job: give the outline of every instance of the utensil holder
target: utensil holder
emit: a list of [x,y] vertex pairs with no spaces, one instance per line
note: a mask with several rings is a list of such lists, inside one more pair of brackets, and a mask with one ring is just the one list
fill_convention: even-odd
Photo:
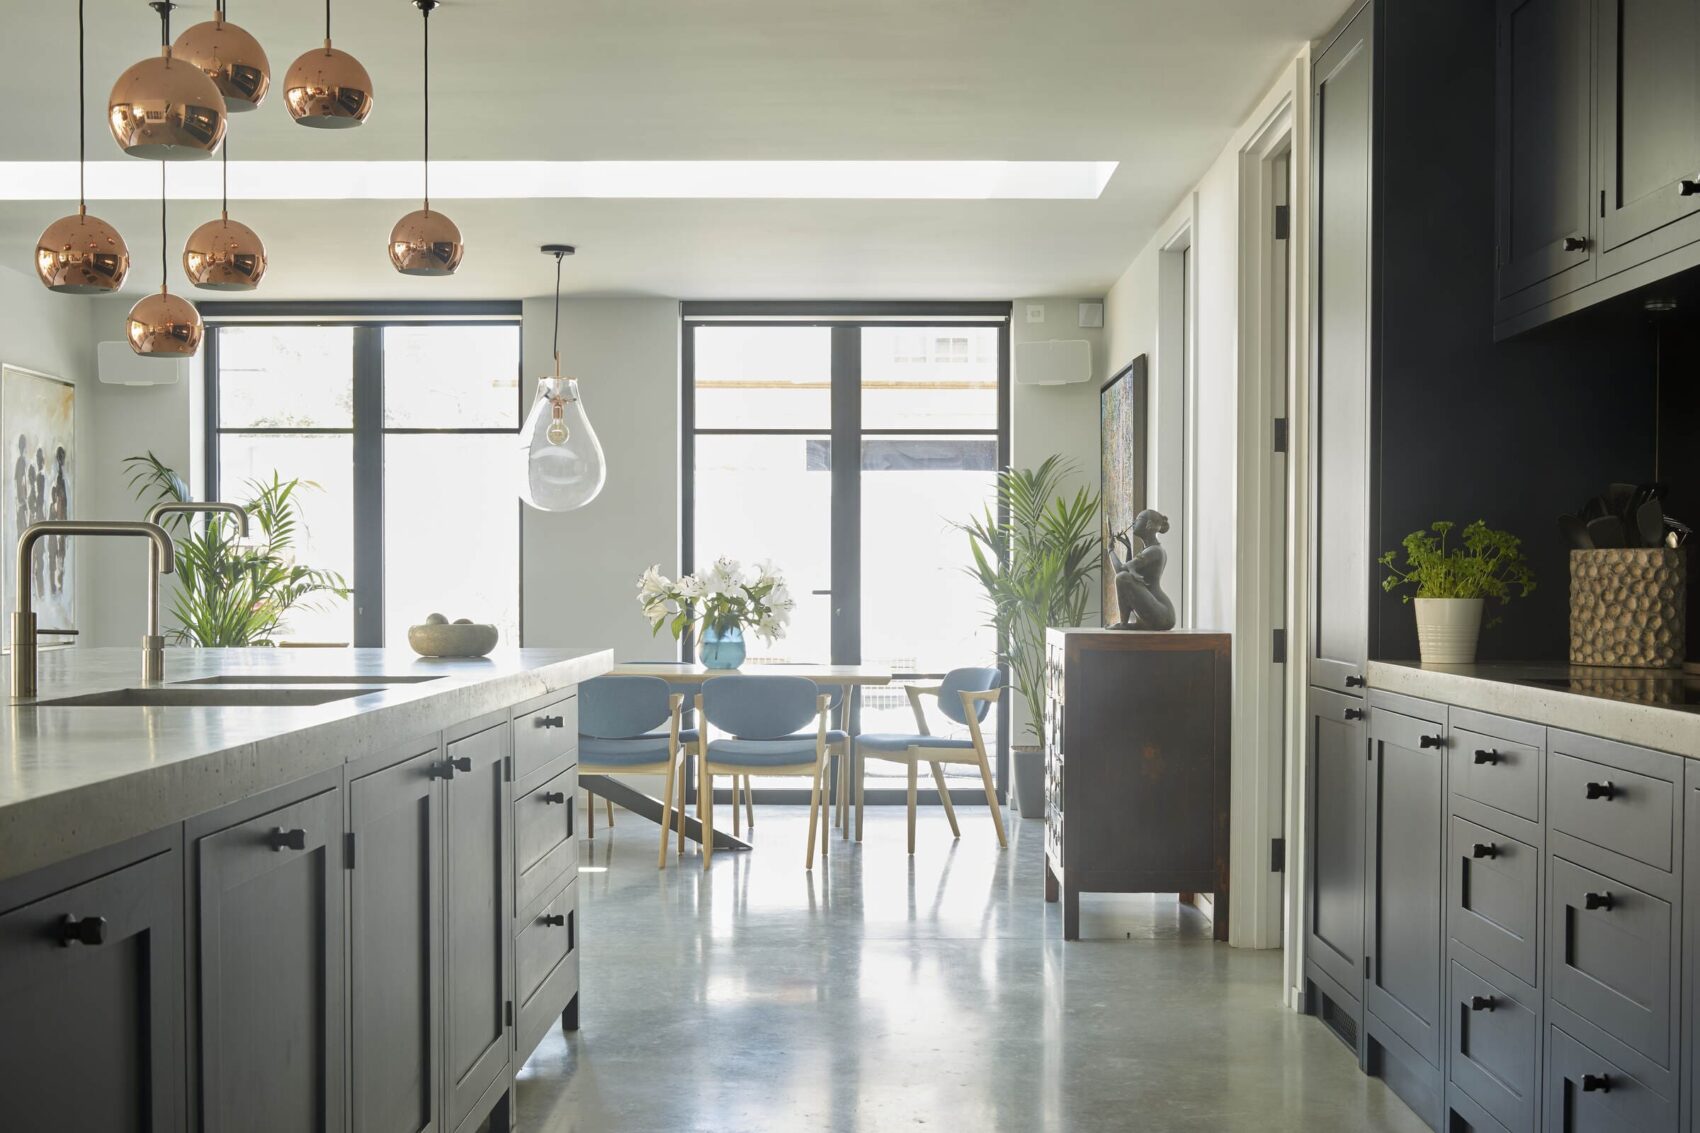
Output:
[[1686,564],[1684,548],[1573,549],[1570,553],[1570,660],[1572,664],[1668,669],[1682,664],[1685,647]]

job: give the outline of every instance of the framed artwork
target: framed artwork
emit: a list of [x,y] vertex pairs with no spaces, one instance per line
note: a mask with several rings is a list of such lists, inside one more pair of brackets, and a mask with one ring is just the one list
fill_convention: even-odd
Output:
[[1107,626],[1117,621],[1118,611],[1113,562],[1110,554],[1113,536],[1130,528],[1136,515],[1146,506],[1148,433],[1148,357],[1142,354],[1102,385],[1100,393],[1101,502],[1101,597],[1102,623]]
[[[7,618],[15,607],[18,580],[14,549],[23,530],[36,521],[74,517],[76,500],[74,419],[75,386],[59,378],[3,363],[0,367],[0,437],[4,438],[3,481],[0,491],[0,600]],[[32,559],[32,603],[39,627],[76,628],[74,540],[53,536],[36,543]],[[69,644],[71,639],[43,638],[43,646]]]

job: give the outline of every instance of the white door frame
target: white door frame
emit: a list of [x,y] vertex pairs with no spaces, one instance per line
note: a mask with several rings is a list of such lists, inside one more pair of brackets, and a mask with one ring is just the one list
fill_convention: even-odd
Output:
[[[1170,218],[1158,254],[1157,334],[1151,391],[1149,487],[1147,506],[1163,512],[1180,534],[1170,545],[1170,576],[1180,581],[1171,591],[1177,599],[1177,624],[1186,628],[1196,623],[1196,530],[1192,521],[1196,480],[1196,391],[1197,259],[1194,247],[1197,201],[1195,192],[1190,194]],[[1161,443],[1160,438],[1181,438],[1178,445]]]

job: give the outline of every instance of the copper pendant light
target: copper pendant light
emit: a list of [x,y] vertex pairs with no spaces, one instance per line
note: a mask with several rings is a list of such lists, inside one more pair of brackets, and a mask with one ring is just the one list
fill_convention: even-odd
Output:
[[286,73],[284,97],[291,116],[301,125],[317,128],[335,129],[359,126],[370,114],[373,102],[372,83],[366,69],[352,56],[333,47],[331,37],[331,0],[326,0],[324,47],[311,50],[297,58]]
[[112,225],[87,213],[84,180],[86,152],[83,0],[78,0],[79,82],[78,95],[79,173],[79,211],[54,221],[41,234],[35,252],[35,264],[39,279],[51,291],[69,294],[107,294],[119,289],[130,267],[130,255],[124,240]]
[[200,68],[211,78],[225,99],[228,111],[232,113],[246,112],[257,108],[268,94],[270,83],[270,66],[268,57],[256,38],[240,27],[226,21],[224,0],[217,0],[214,20],[194,25],[180,34],[173,45],[176,57]]
[[460,230],[448,217],[431,209],[429,195],[429,17],[439,0],[413,0],[424,16],[424,73],[423,94],[424,116],[424,207],[401,218],[392,230],[389,246],[389,255],[394,267],[401,274],[423,276],[446,276],[455,273],[465,252]]
[[142,60],[124,72],[113,87],[108,106],[108,124],[118,145],[130,156],[159,160],[198,160],[212,155],[222,142],[227,125],[227,105],[215,82],[197,65],[174,58],[169,37],[169,12],[175,5],[168,0],[153,0],[151,5],[160,13],[162,25],[162,49],[159,57]]
[[223,157],[224,177],[220,218],[206,222],[195,229],[186,241],[182,258],[184,270],[193,286],[208,290],[247,291],[256,289],[268,266],[267,250],[258,235],[245,224],[228,219],[228,143]]
[[193,304],[169,292],[167,282],[167,209],[165,185],[165,168],[161,165],[161,287],[159,292],[145,297],[134,305],[128,314],[126,334],[133,351],[139,356],[169,358],[193,356],[197,351],[204,333],[203,321]]

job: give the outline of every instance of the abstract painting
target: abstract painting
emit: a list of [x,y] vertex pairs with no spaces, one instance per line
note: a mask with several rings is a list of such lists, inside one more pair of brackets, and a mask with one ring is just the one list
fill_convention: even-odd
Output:
[[1146,504],[1147,481],[1148,357],[1141,355],[1102,385],[1100,395],[1101,494],[1101,581],[1103,625],[1116,623],[1118,614],[1111,539],[1115,534],[1126,531]]
[[[4,440],[4,480],[0,490],[0,601],[8,618],[18,594],[14,548],[22,531],[31,524],[46,519],[66,519],[75,515],[74,385],[59,379],[11,365],[0,365],[0,435]],[[32,556],[32,603],[40,628],[76,628],[74,541],[58,535],[37,541]],[[47,637],[42,644],[68,644],[68,640]]]

